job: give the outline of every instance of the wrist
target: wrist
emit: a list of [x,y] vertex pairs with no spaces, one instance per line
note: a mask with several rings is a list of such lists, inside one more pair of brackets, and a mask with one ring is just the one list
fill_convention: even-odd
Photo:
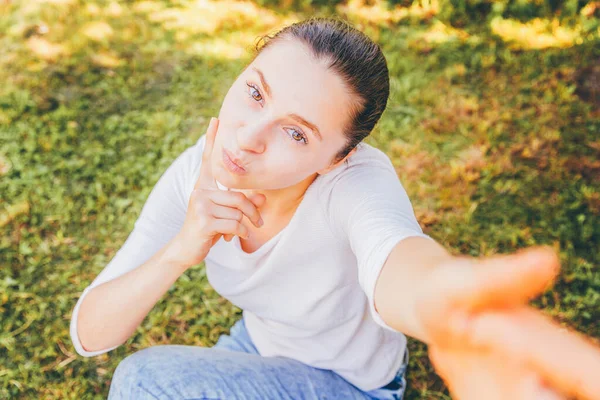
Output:
[[432,264],[421,277],[419,285],[415,285],[413,297],[414,301],[412,308],[416,330],[420,336],[418,339],[429,345],[434,342],[439,344],[445,342],[450,332],[455,332],[457,323],[463,316],[461,304],[452,301],[456,294],[452,287],[461,287],[461,281],[465,278],[465,268],[471,267],[464,262],[472,257],[460,255],[444,255]]
[[186,256],[186,247],[183,242],[179,235],[177,235],[168,242],[162,255],[161,261],[169,266],[169,267],[179,271],[182,273],[192,266],[196,264]]
[[428,329],[427,319],[431,305],[431,300],[426,299],[422,292],[413,296],[414,300],[412,311],[412,318],[413,337],[428,345],[431,344],[431,338]]

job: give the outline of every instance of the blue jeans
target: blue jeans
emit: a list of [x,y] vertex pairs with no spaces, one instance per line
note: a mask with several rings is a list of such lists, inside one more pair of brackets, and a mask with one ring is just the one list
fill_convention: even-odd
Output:
[[143,349],[127,357],[119,363],[113,375],[108,400],[125,399],[258,399],[263,400],[272,399],[402,399],[406,388],[405,373],[409,356],[405,354],[405,361],[392,382],[382,388],[369,391],[362,391],[332,371],[309,366],[291,358],[281,357],[261,357],[250,338],[242,318],[233,325],[229,335],[222,334],[213,348],[183,345],[159,345]]

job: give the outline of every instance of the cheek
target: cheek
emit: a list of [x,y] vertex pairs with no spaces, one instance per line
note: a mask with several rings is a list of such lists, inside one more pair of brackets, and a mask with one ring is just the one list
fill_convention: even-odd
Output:
[[270,181],[275,182],[281,187],[292,185],[305,179],[312,174],[316,172],[315,164],[306,159],[306,154],[300,156],[292,150],[279,147],[278,152],[272,149],[268,162],[264,163],[265,172],[263,176]]

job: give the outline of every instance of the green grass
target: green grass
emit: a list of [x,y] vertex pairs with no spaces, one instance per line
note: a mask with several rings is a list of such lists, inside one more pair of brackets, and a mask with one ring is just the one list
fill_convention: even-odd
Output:
[[[202,134],[246,60],[256,36],[308,15],[228,2],[203,11],[200,4],[170,1],[124,2],[119,8],[107,2],[70,1],[0,3],[0,246],[0,360],[0,398],[106,398],[113,370],[125,356],[144,347],[164,343],[210,346],[241,316],[241,311],[211,290],[202,265],[191,268],[177,281],[124,346],[94,359],[76,356],[68,334],[70,314],[81,292],[110,260],[128,235],[150,190],[170,163]],[[598,20],[582,18],[566,28],[577,33],[566,46],[550,28],[535,28],[528,42],[510,41],[510,20],[495,31],[490,21],[454,30],[415,8],[392,15],[380,7],[368,15],[349,10],[348,18],[383,46],[391,71],[392,91],[387,109],[368,142],[388,152],[410,196],[423,229],[453,252],[475,256],[509,252],[536,244],[550,244],[560,251],[563,269],[555,287],[534,303],[559,321],[600,339],[600,113],[597,102],[581,100],[577,86],[585,68],[600,59]],[[447,391],[432,370],[424,345],[412,340],[408,398],[449,398]]]

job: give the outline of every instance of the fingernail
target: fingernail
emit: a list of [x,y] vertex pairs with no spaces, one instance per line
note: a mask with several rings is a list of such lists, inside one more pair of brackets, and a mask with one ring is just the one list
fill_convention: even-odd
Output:
[[262,226],[264,223],[262,218],[263,217],[259,218],[258,223],[259,226]]

